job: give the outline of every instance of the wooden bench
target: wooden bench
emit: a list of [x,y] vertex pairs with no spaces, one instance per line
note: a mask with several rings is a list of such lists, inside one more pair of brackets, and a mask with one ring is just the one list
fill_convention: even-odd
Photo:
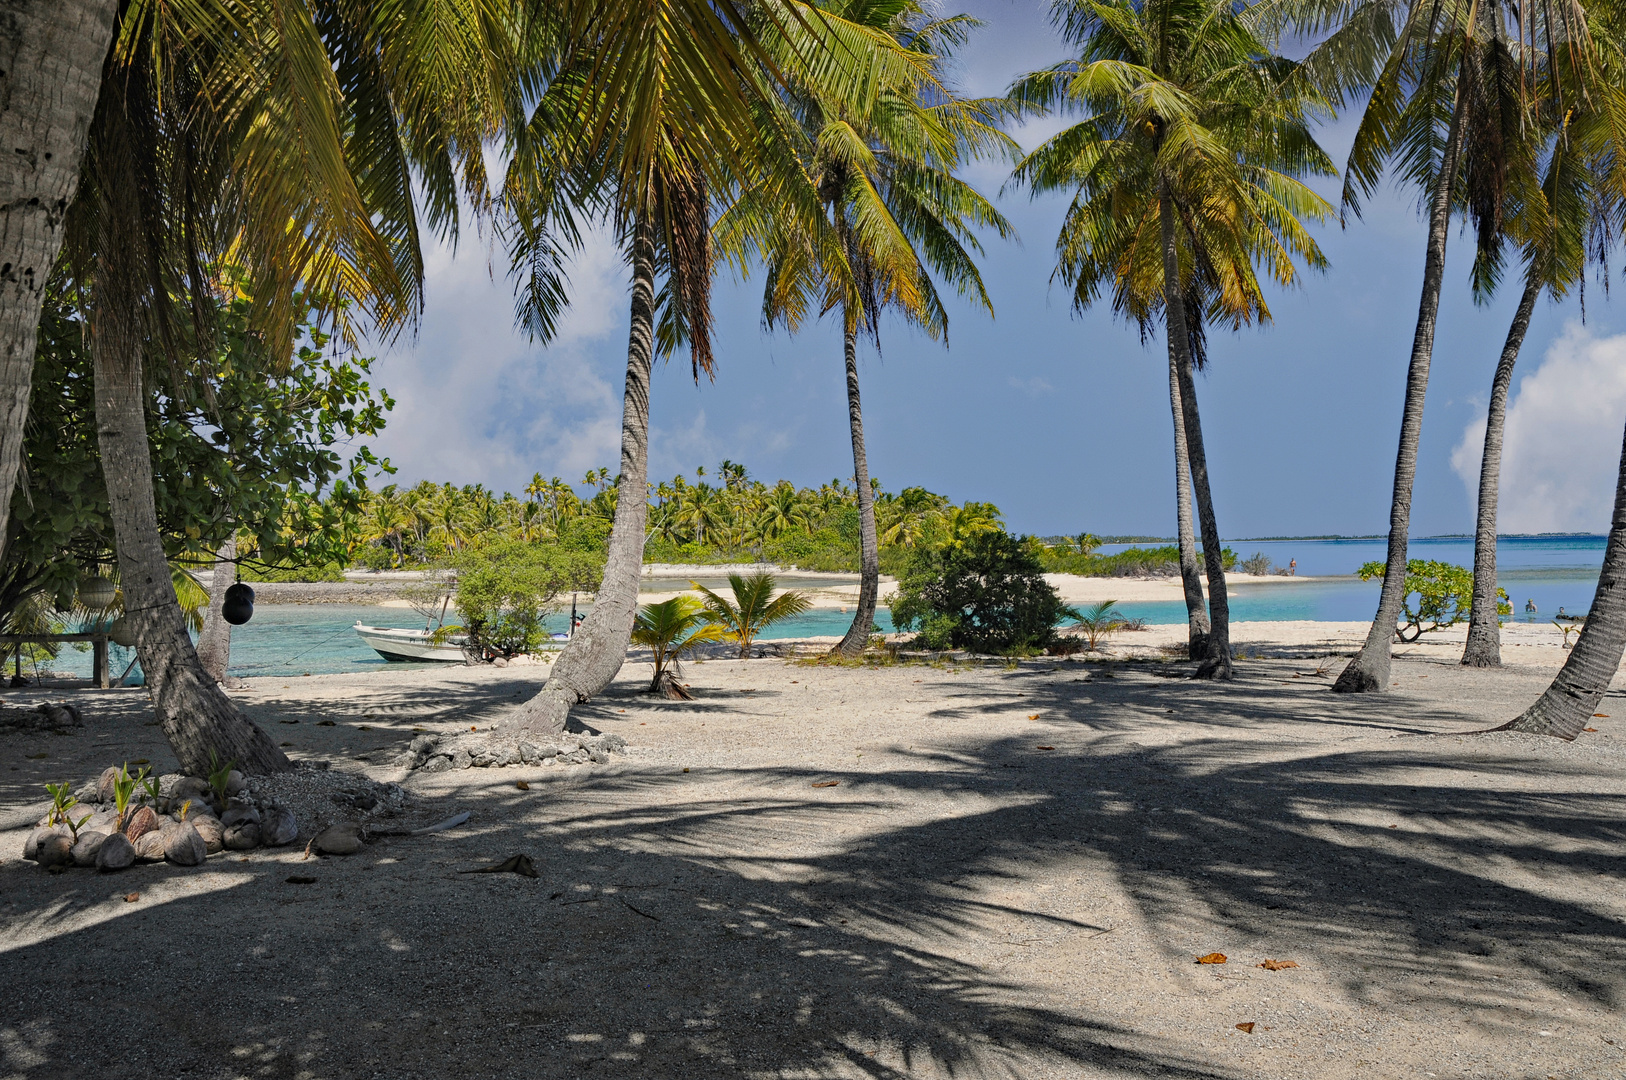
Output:
[[108,689],[111,685],[108,669],[108,643],[111,637],[106,631],[91,633],[27,635],[0,635],[0,657],[7,647],[16,647],[18,670],[20,675],[21,646],[25,644],[38,644],[90,642],[92,646],[92,682],[97,688]]

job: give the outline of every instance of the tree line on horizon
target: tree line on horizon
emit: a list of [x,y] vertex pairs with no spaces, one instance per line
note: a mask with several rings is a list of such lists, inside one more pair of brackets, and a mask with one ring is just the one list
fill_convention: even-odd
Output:
[[[1428,216],[1422,295],[1408,368],[1381,601],[1367,641],[1334,686],[1342,692],[1385,690],[1404,581],[1412,488],[1450,222],[1465,221],[1475,245],[1470,286],[1483,299],[1513,275],[1522,295],[1493,379],[1483,461],[1467,664],[1498,665],[1494,535],[1507,386],[1537,300],[1577,289],[1590,268],[1606,276],[1626,204],[1626,32],[1617,0],[1526,8],[1495,0],[1055,0],[1050,11],[1071,55],[989,99],[961,96],[947,74],[978,24],[910,0],[460,0],[428,10],[356,0],[300,0],[283,14],[207,1],[173,10],[145,1],[72,0],[17,16],[0,125],[20,152],[0,194],[0,526],[13,538],[44,307],[70,295],[85,350],[112,549],[158,717],[184,767],[196,771],[211,751],[255,769],[286,769],[288,760],[202,670],[175,596],[155,479],[154,387],[202,401],[188,424],[225,429],[214,390],[232,375],[282,380],[308,324],[341,345],[412,328],[422,308],[422,236],[487,228],[510,259],[519,325],[545,343],[572,298],[564,268],[592,222],[610,225],[630,268],[630,325],[618,487],[610,487],[603,581],[595,611],[509,726],[517,733],[560,731],[571,708],[602,690],[621,667],[637,610],[637,582],[650,534],[758,527],[719,519],[691,492],[615,500],[614,491],[647,489],[649,375],[655,358],[687,352],[695,380],[716,378],[710,283],[720,267],[763,284],[763,324],[792,333],[825,314],[842,320],[861,588],[853,625],[836,651],[851,656],[866,647],[876,604],[882,540],[865,444],[857,354],[890,314],[946,341],[946,290],[993,314],[976,259],[1011,226],[959,172],[979,158],[1010,163],[1009,189],[1068,195],[1054,268],[1079,312],[1100,303],[1167,347],[1179,558],[1198,677],[1230,679],[1233,667],[1223,553],[1196,391],[1209,333],[1269,322],[1262,281],[1288,286],[1327,266],[1309,225],[1353,218],[1386,174],[1415,189]],[[1607,551],[1590,625],[1550,690],[1512,726],[1573,738],[1626,652],[1626,452]],[[1357,112],[1355,143],[1341,171],[1315,139],[1316,124]],[[1004,131],[1012,122],[1060,114],[1069,126],[1027,152]],[[240,484],[221,475],[197,481],[222,504],[211,524],[226,529]],[[240,301],[248,327],[227,365],[221,313]],[[328,461],[310,475],[263,474],[288,488],[325,483],[339,469]],[[228,438],[218,452],[245,470],[266,466]],[[1315,194],[1309,179],[1343,176],[1337,205]],[[299,403],[334,427],[352,410]],[[1287,35],[1313,43],[1301,61],[1279,53]],[[491,146],[505,168],[487,174]]]

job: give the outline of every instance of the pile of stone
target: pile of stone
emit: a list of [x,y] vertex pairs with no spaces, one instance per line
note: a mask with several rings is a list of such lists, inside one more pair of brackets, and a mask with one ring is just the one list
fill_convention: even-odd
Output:
[[0,730],[14,734],[38,734],[62,732],[83,727],[84,721],[77,706],[70,702],[43,702],[32,708],[0,708]]
[[512,748],[499,748],[466,740],[443,741],[440,736],[426,733],[415,737],[399,764],[406,769],[433,772],[472,768],[503,767],[514,765],[574,765],[609,762],[611,753],[625,753],[626,739],[612,733],[594,735],[563,733],[536,742],[522,741]]
[[349,821],[366,823],[401,817],[410,805],[408,795],[399,784],[378,782],[357,773],[311,765],[303,762],[294,769],[281,773],[253,776],[249,781],[249,796],[263,803],[274,803],[289,808],[307,828],[317,832],[327,823]]
[[245,776],[234,770],[228,775],[223,801],[207,781],[199,777],[169,776],[162,778],[156,803],[145,793],[127,805],[122,816],[117,812],[114,791],[121,770],[109,767],[94,784],[81,789],[78,802],[66,812],[71,824],[47,816],[25,841],[24,856],[48,868],[95,868],[106,871],[122,869],[138,861],[165,861],[182,866],[199,866],[212,853],[289,845],[300,831],[294,812],[278,803],[252,797]]

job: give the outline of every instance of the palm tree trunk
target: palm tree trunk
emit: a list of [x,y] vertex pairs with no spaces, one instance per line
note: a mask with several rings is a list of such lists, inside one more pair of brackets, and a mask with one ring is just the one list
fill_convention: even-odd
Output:
[[1597,588],[1583,629],[1561,671],[1540,698],[1521,715],[1498,730],[1512,730],[1573,740],[1586,726],[1619,669],[1626,646],[1626,444],[1623,445],[1610,531]]
[[96,105],[118,5],[112,0],[7,0],[0,37],[0,146],[5,150],[0,175],[0,548],[7,533],[11,498],[20,466],[40,315],[46,286],[62,244],[64,215],[77,190],[89,125]]
[[1181,291],[1172,199],[1166,189],[1160,201],[1165,284],[1166,331],[1173,356],[1192,482],[1200,524],[1210,596],[1211,623],[1206,651],[1197,672],[1198,677],[1225,680],[1232,678],[1232,662],[1228,632],[1228,597],[1224,573],[1222,549],[1212,502],[1190,355],[1189,341]]
[[1542,286],[1533,271],[1528,277],[1495,373],[1488,411],[1479,485],[1474,564],[1474,586],[1469,628],[1462,663],[1469,667],[1500,667],[1499,634],[1500,624],[1497,612],[1497,533],[1499,478],[1502,457],[1507,396],[1516,361]]
[[867,463],[856,358],[857,324],[850,314],[845,312],[844,349],[849,416],[860,517],[861,547],[861,571],[860,590],[854,619],[846,634],[832,652],[851,657],[861,654],[868,643],[878,601],[879,575],[878,542],[874,503]]
[[543,690],[502,726],[544,734],[563,732],[570,708],[608,687],[624,663],[637,610],[647,519],[646,495],[650,374],[653,356],[655,249],[649,227],[640,217],[633,227],[631,320],[624,397],[620,479],[603,580],[590,615],[575,632],[554,663]]
[[1169,353],[1170,402],[1173,418],[1177,497],[1177,530],[1180,570],[1188,614],[1188,658],[1200,661],[1206,654],[1210,627],[1197,561],[1191,501],[1191,477],[1178,365],[1178,354],[1171,335]]
[[209,588],[209,603],[206,610],[203,629],[197,644],[197,652],[204,671],[220,685],[227,686],[231,636],[231,624],[225,620],[222,609],[226,590],[236,583],[238,577],[236,560],[237,548],[235,531],[218,551]]
[[98,442],[114,528],[126,617],[134,626],[138,653],[161,728],[185,772],[205,776],[211,769],[211,751],[221,761],[234,760],[245,773],[285,771],[292,765],[263,730],[242,716],[200,663],[179,605],[158,531],[149,445],[145,427],[142,340],[134,312],[102,297],[93,313],[91,331]]
[[1410,506],[1445,259],[1453,185],[1464,135],[1463,96],[1460,81],[1431,211],[1421,299],[1409,369],[1392,496],[1386,568],[1377,613],[1363,646],[1331,687],[1336,692],[1365,692],[1385,690],[1389,683],[1391,647],[1404,597]]

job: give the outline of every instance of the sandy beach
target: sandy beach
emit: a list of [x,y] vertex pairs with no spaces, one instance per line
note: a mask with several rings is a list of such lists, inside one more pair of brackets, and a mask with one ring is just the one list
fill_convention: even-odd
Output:
[[[114,875],[47,873],[18,855],[46,779],[83,779],[122,756],[172,763],[139,691],[65,692],[87,712],[84,732],[9,740],[0,785],[0,973],[15,987],[0,1006],[0,1076],[383,1077],[1204,1077],[1618,1077],[1626,1067],[1625,749],[1612,716],[1573,744],[1525,736],[1458,734],[1507,720],[1541,691],[1563,653],[1535,628],[1509,627],[1508,669],[1462,670],[1446,644],[1402,648],[1389,695],[1342,698],[1326,690],[1358,628],[1341,624],[1241,624],[1236,683],[1200,684],[1162,656],[1178,634],[1121,634],[1107,656],[1085,659],[835,668],[779,659],[708,661],[686,667],[694,702],[660,702],[639,693],[649,668],[634,658],[608,693],[573,714],[585,731],[620,733],[631,745],[607,764],[404,773],[395,762],[414,733],[490,726],[541,685],[545,668],[454,668],[254,681],[232,696],[299,759],[406,788],[414,822],[470,810],[468,826],[431,836],[377,838],[356,856],[302,860],[300,848],[215,855],[199,870],[154,863]],[[528,853],[541,877],[457,873]],[[1617,687],[1599,711],[1626,711]]]
[[[856,603],[859,588],[856,574],[807,571],[764,564],[698,565],[651,564],[645,567],[639,600],[644,603],[660,602],[691,591],[689,581],[698,579],[716,589],[729,573],[748,574],[764,570],[788,581],[817,608],[832,609],[847,608]],[[346,583],[256,585],[270,603],[370,602],[389,607],[408,607],[409,603],[396,597],[395,589],[422,580],[421,572],[350,572]],[[1092,604],[1107,600],[1122,602],[1181,601],[1184,595],[1178,577],[1086,577],[1068,574],[1046,574],[1045,578],[1068,604]],[[1326,577],[1259,575],[1227,574],[1227,585],[1266,585],[1286,588],[1334,580]],[[896,587],[896,579],[882,575],[879,592],[883,604]]]

